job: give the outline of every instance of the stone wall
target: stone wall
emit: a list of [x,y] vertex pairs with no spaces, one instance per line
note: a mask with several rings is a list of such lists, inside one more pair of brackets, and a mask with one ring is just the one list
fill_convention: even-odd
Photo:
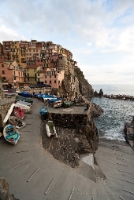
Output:
[[85,115],[81,114],[65,114],[49,113],[49,119],[53,119],[52,120],[56,126],[60,126],[66,128],[75,128],[79,125],[86,125],[88,123],[88,119],[86,113]]

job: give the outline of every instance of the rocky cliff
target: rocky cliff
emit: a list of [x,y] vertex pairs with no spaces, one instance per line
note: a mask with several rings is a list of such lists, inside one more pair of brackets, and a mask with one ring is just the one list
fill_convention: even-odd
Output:
[[65,69],[65,76],[60,89],[60,94],[64,95],[65,96],[69,97],[70,100],[73,100],[74,98],[78,99],[82,96],[89,98],[93,96],[94,92],[91,85],[88,82],[85,78],[82,71],[81,72],[80,68],[75,66],[75,67],[70,64]]

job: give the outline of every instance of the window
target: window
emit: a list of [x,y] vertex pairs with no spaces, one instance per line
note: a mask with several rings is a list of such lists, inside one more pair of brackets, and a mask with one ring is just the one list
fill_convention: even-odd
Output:
[[36,72],[36,69],[34,69],[34,72]]
[[2,64],[2,67],[4,67],[4,64]]
[[6,71],[2,70],[2,74],[5,74],[5,72]]
[[55,77],[56,79],[56,74]]
[[60,85],[60,80],[58,82]]
[[44,82],[47,83],[47,81]]
[[49,71],[47,71],[47,75],[50,75],[52,73]]
[[54,83],[56,83],[56,80],[54,80]]
[[50,79],[50,83],[51,85],[51,81]]

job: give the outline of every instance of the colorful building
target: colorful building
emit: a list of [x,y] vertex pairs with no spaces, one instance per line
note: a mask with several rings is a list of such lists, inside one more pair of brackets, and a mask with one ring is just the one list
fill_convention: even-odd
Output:
[[25,70],[25,81],[31,83],[29,84],[33,83],[36,83],[37,81],[37,76],[36,72],[37,70],[37,66],[35,65],[30,65],[26,67]]
[[63,78],[64,80],[64,70],[60,70],[60,71],[56,68],[45,68],[45,69],[41,71],[40,69],[37,69],[37,82],[39,83],[43,83],[49,85],[53,88],[58,88],[56,89],[60,88],[60,87],[62,83]]
[[18,66],[17,62],[15,60],[14,62],[10,63],[12,62],[0,62],[0,74],[3,85],[12,85],[14,88],[19,87],[19,83],[25,82],[24,81],[24,79],[23,68]]

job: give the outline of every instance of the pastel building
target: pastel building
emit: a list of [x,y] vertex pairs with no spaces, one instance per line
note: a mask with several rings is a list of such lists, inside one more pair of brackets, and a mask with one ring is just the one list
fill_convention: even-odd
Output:
[[28,81],[30,83],[36,83],[37,79],[37,73],[36,75],[37,67],[36,65],[30,65],[26,67],[25,70],[25,81]]
[[56,89],[60,88],[60,87],[62,83],[63,78],[64,80],[64,70],[60,70],[60,71],[56,68],[45,68],[45,69],[41,71],[38,68],[37,71],[37,82],[43,83],[49,85],[53,88],[58,88]]
[[18,66],[18,64],[15,60],[14,62],[10,63],[12,62],[1,62],[0,65],[0,74],[3,85],[12,85],[14,88],[19,87],[19,84],[25,81],[24,80],[23,68]]

